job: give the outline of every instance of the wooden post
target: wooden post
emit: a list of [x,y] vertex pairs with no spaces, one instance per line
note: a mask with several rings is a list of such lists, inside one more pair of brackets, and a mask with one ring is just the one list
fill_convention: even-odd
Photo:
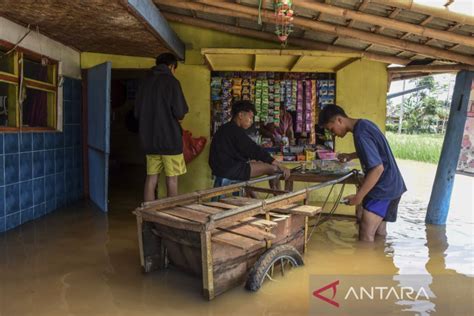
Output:
[[447,128],[440,158],[425,220],[427,224],[445,225],[449,209],[454,178],[459,157],[464,128],[467,116],[467,111],[474,72],[461,71],[457,76],[452,100],[450,113]]
[[137,216],[137,228],[140,258],[140,262],[144,272],[147,273],[152,271],[166,268],[166,250],[162,242],[162,239],[154,234],[152,230],[153,223],[144,221],[143,220],[142,216]]
[[308,233],[309,225],[309,217],[307,216],[305,216],[304,233],[304,252],[306,255],[307,251],[308,236],[309,232]]
[[202,268],[203,294],[208,300],[212,300],[215,296],[214,290],[213,269],[212,256],[211,233],[210,231],[202,231],[201,234],[201,246]]

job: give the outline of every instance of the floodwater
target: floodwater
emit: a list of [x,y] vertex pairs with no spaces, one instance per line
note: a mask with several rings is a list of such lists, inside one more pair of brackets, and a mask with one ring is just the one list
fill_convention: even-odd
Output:
[[[121,178],[112,199],[109,215],[104,215],[85,202],[57,212],[0,235],[0,315],[214,315],[320,315],[317,309],[313,309],[312,280],[328,275],[342,279],[349,275],[370,279],[387,278],[396,287],[420,284],[429,292],[429,298],[415,300],[391,298],[383,303],[386,315],[472,315],[474,310],[473,301],[474,250],[473,215],[474,178],[456,176],[450,215],[446,227],[425,225],[424,217],[436,166],[400,160],[400,165],[410,191],[403,197],[397,222],[388,226],[387,240],[377,240],[373,245],[357,242],[357,227],[355,221],[334,217],[318,227],[312,236],[305,258],[305,266],[291,271],[283,278],[265,284],[258,293],[249,293],[239,286],[210,302],[202,300],[200,280],[172,268],[165,271],[143,275],[139,265],[135,218],[130,212],[140,199],[141,191],[130,191],[131,182]],[[359,309],[330,315],[380,315],[372,301],[359,302]]]

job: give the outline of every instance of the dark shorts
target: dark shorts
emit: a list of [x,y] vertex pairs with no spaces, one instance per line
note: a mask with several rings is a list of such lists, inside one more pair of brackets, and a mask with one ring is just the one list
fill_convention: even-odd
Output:
[[398,207],[401,197],[391,200],[380,200],[368,198],[365,198],[362,205],[364,209],[373,213],[383,218],[383,221],[390,222],[395,222],[397,218]]

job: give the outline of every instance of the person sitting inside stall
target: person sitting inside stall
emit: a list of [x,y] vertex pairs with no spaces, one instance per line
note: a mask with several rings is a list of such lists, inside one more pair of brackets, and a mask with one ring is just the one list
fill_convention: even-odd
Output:
[[[234,102],[232,106],[232,120],[220,127],[213,137],[210,150],[209,164],[213,174],[216,178],[214,187],[223,186],[238,182],[249,180],[251,178],[266,175],[272,175],[279,171],[283,173],[285,180],[290,176],[290,170],[284,167],[267,152],[253,141],[244,131],[252,126],[254,117],[256,110],[254,105],[249,101],[242,100]],[[279,189],[279,181],[272,181],[270,186],[274,189]]]
[[288,112],[283,107],[281,108],[279,124],[277,126],[272,122],[263,125],[260,131],[263,137],[270,138],[275,146],[281,144],[285,136],[288,140],[288,144],[294,145],[295,141],[295,138],[293,126],[293,119],[290,113]]
[[373,242],[376,235],[386,236],[386,222],[395,222],[397,217],[398,204],[403,193],[407,190],[405,184],[387,140],[378,127],[371,121],[364,119],[356,119],[348,117],[343,109],[336,105],[327,105],[319,114],[319,125],[323,126],[337,136],[343,138],[348,132],[352,132],[356,152],[339,154],[338,159],[343,162],[358,158],[365,174],[364,180],[356,194],[345,197],[348,205],[362,205],[362,214],[360,215],[359,240]]

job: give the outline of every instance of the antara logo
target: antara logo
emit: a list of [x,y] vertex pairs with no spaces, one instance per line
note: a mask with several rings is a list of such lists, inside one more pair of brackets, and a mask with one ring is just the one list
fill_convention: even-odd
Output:
[[[374,286],[366,288],[364,287],[359,287],[359,288],[351,286],[347,291],[344,297],[344,301],[350,299],[351,297],[356,300],[361,300],[365,299],[374,300],[388,300],[392,299],[403,300],[417,300],[421,298],[425,300],[429,300],[429,296],[426,290],[422,287],[417,290],[411,287],[400,287]],[[338,308],[340,307],[340,304],[334,300],[337,293],[337,287],[341,282],[337,280],[318,289],[313,292],[313,296]],[[331,297],[322,294],[324,292],[331,289],[332,293]]]
[[[339,303],[337,303],[334,299],[336,295],[337,291],[337,287],[339,284],[339,280],[336,281],[318,289],[313,292],[313,296],[322,300],[336,307],[339,307]],[[325,290],[332,289],[332,297],[330,298],[327,297],[322,295],[321,293],[327,291]]]

